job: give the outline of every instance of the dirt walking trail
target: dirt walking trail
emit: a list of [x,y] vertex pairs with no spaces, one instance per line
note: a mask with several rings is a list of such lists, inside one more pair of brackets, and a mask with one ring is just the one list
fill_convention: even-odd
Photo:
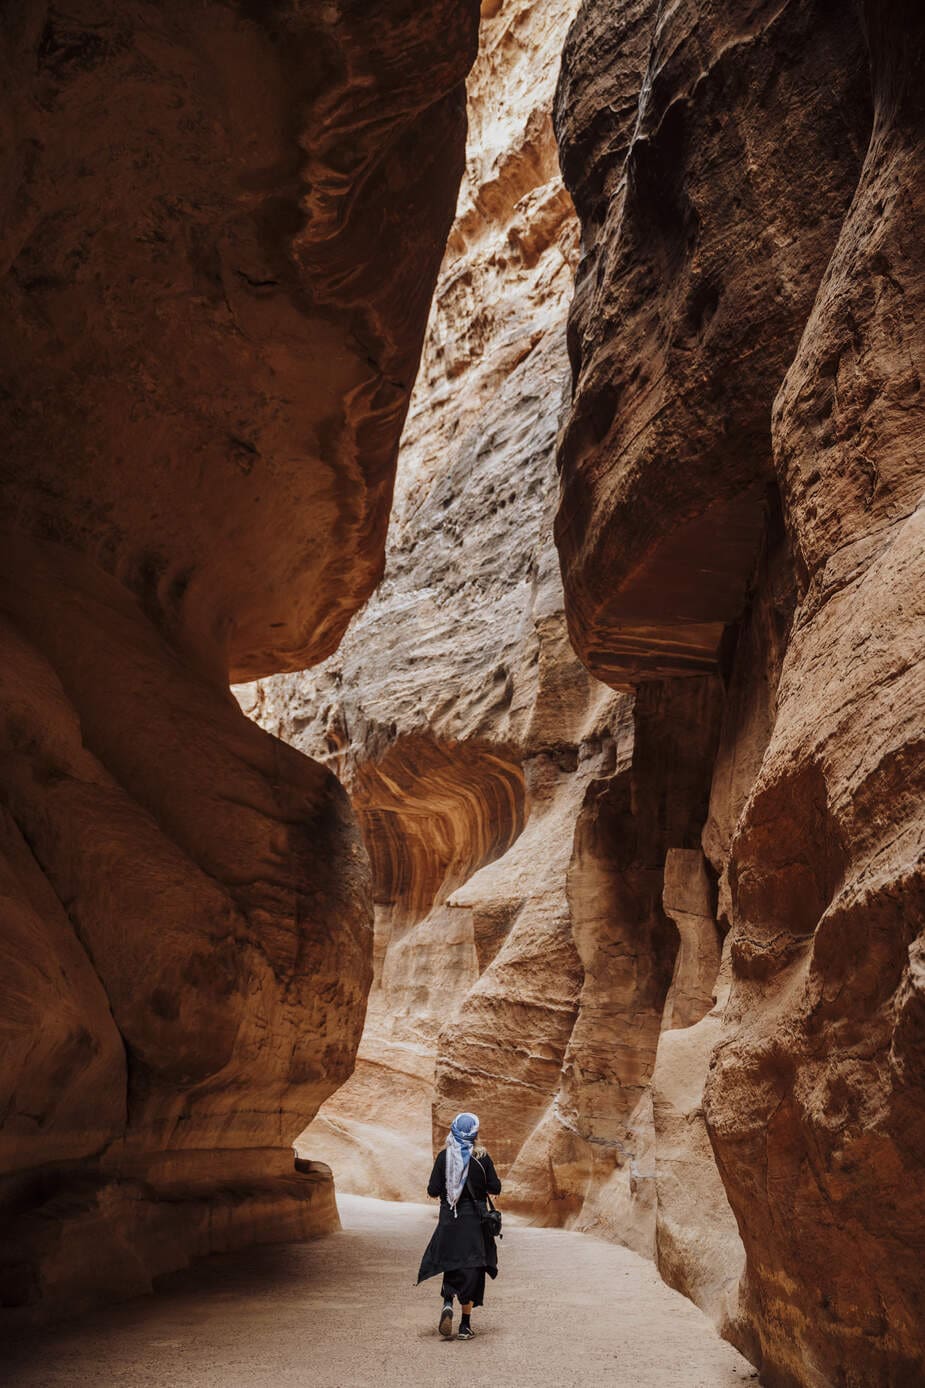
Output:
[[0,1377],[8,1388],[255,1388],[429,1388],[463,1381],[467,1388],[595,1388],[737,1388],[758,1383],[753,1368],[722,1340],[691,1303],[662,1284],[652,1264],[625,1249],[572,1232],[511,1225],[501,1247],[499,1276],[486,1292],[486,1306],[472,1317],[478,1338],[468,1342],[442,1340],[436,1332],[440,1301],[437,1280],[414,1286],[419,1258],[434,1224],[434,1208],[341,1196],[339,1202],[344,1231],[311,1243],[270,1247],[214,1258],[166,1280],[158,1293],[16,1344]]

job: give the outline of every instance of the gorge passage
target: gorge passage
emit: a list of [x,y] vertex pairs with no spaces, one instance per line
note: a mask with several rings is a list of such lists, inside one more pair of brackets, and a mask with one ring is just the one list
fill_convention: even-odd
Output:
[[432,1149],[455,1111],[477,1108],[513,1208],[534,1221],[594,1231],[647,1256],[776,1387],[905,1388],[923,1382],[925,1121],[923,405],[925,18],[908,3],[508,0],[256,5],[21,1],[3,20],[3,500],[0,1002],[0,1322],[19,1328],[142,1291],[197,1254],[310,1236],[335,1227],[334,1188],[419,1199]]

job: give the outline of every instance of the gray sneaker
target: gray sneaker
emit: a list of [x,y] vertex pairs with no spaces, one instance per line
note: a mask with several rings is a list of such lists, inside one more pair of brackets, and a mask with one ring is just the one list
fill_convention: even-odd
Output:
[[441,1313],[439,1323],[439,1333],[445,1338],[450,1338],[452,1334],[453,1309],[452,1303],[444,1303]]

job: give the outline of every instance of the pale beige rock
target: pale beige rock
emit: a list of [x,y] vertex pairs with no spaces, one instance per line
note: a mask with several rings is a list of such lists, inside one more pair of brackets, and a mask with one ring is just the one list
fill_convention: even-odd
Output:
[[568,770],[576,755],[540,754],[528,763],[529,821],[524,832],[506,856],[480,872],[450,899],[473,912],[507,920],[507,928],[497,952],[438,1039],[433,1145],[441,1141],[455,1113],[463,1108],[479,1112],[492,1153],[505,1175],[511,1167],[506,1200],[532,1212],[543,1212],[548,1196],[548,1177],[539,1187],[518,1181],[516,1157],[558,1090],[562,1063],[576,1019],[582,974],[572,930],[572,906],[566,886],[574,834],[589,782],[613,763],[613,745],[608,737],[595,744],[585,739],[578,754],[580,765]]
[[677,926],[679,945],[672,980],[662,1016],[662,1031],[692,1026],[711,1010],[715,999],[715,987],[720,965],[721,943],[714,918],[713,889],[707,875],[705,858],[700,850],[672,849],[665,854],[663,905],[665,913]]
[[[429,912],[418,924],[389,934],[381,972],[371,990],[364,1031],[353,1075],[324,1105],[319,1115],[297,1142],[297,1150],[334,1165],[340,1190],[375,1190],[382,1199],[419,1201],[430,1174],[432,1158],[430,1142],[434,1096],[434,1060],[439,1030],[479,978],[479,965],[469,913],[445,905]],[[376,923],[377,938],[388,929],[388,914],[379,910]]]
[[[563,323],[575,249],[575,221],[558,177],[550,111],[561,43],[575,5],[513,2],[483,18],[481,53],[470,82],[470,151],[458,214],[434,302],[427,346],[405,435],[385,580],[331,662],[308,677],[282,677],[240,693],[264,725],[316,755],[324,749],[351,791],[373,859],[381,978],[373,988],[358,1070],[300,1141],[300,1150],[321,1154],[336,1167],[341,1187],[395,1195],[426,1179],[426,1163],[408,1150],[431,1151],[431,1103],[436,1144],[457,1109],[476,1107],[513,1203],[544,1223],[571,1219],[596,1190],[592,1123],[575,1130],[577,1182],[518,1154],[557,1100],[582,988],[577,896],[570,885],[576,824],[590,814],[629,751],[628,705],[586,675],[568,647],[551,529],[554,436],[565,371]],[[395,1147],[395,1099],[400,1100],[402,1146]],[[592,1025],[573,1054],[597,1045]],[[649,1247],[655,1222],[651,1200],[645,1213]],[[402,1150],[407,1176],[393,1169]]]
[[728,1336],[737,1334],[739,1283],[746,1261],[741,1239],[713,1157],[703,1111],[703,1093],[713,1050],[720,1038],[723,1013],[731,982],[728,936],[721,967],[719,936],[712,912],[713,893],[700,850],[670,850],[666,856],[664,901],[667,914],[677,923],[681,941],[665,1009],[651,1086],[653,1116],[656,1201],[656,1262],[663,1279],[697,1303]]
[[564,1060],[561,1087],[531,1150],[531,1186],[542,1204],[543,1173],[567,1222],[622,1241],[652,1257],[655,1252],[655,1137],[649,1088],[678,948],[677,931],[662,909],[663,872],[659,866],[670,844],[695,841],[702,805],[696,794],[707,775],[717,733],[717,691],[712,681],[691,679],[675,687],[647,686],[640,691],[621,728],[614,775],[593,784],[577,823],[568,880],[573,935],[584,971],[579,1008]]
[[660,1040],[652,1084],[656,1212],[656,1264],[664,1280],[699,1305],[729,1338],[739,1334],[739,1284],[745,1265],[745,1255],[734,1216],[716,1166],[703,1114],[703,1092],[711,1055],[721,1036],[722,1012],[721,1006],[690,1027],[666,1032]]
[[708,1091],[707,1117],[730,1197],[742,1224],[750,1263],[745,1308],[762,1353],[780,1382],[825,1382],[840,1374],[857,1384],[917,1381],[925,1353],[921,1246],[925,1217],[919,1193],[925,1149],[922,943],[925,936],[925,798],[921,728],[925,709],[922,404],[925,193],[922,148],[925,114],[919,77],[925,50],[923,17],[909,6],[868,6],[875,122],[857,191],[773,413],[775,461],[794,554],[799,603],[781,677],[775,729],[732,845],[734,981],[721,1048]]

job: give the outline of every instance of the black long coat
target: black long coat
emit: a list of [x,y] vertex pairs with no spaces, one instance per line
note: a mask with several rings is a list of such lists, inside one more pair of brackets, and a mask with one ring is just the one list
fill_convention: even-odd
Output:
[[[441,1199],[437,1226],[424,1254],[419,1271],[418,1282],[441,1273],[459,1269],[482,1268],[493,1278],[497,1275],[497,1250],[495,1240],[489,1235],[483,1235],[480,1213],[467,1188],[463,1189],[454,1214],[446,1199],[445,1188],[446,1153],[445,1148],[437,1156],[428,1185],[428,1195]],[[501,1194],[501,1184],[488,1153],[478,1159],[471,1158],[467,1176],[478,1199],[483,1201],[488,1193],[495,1195]]]

